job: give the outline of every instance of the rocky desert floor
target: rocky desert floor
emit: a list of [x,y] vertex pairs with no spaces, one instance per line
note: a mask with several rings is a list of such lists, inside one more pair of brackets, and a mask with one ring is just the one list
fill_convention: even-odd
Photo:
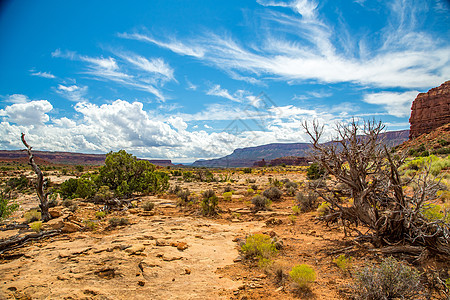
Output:
[[[352,237],[345,237],[342,226],[317,222],[316,212],[303,213],[293,216],[294,197],[284,195],[281,201],[273,203],[270,211],[252,212],[251,195],[247,194],[250,179],[262,189],[269,187],[269,178],[287,179],[300,183],[305,181],[304,172],[294,171],[281,173],[245,174],[238,172],[232,175],[235,182],[230,184],[234,192],[231,200],[219,199],[220,213],[215,217],[202,217],[195,205],[188,209],[177,207],[177,196],[170,194],[134,197],[135,208],[110,212],[104,219],[97,219],[95,215],[103,205],[75,200],[79,208],[74,212],[63,206],[52,207],[53,219],[44,226],[45,230],[60,229],[61,233],[42,239],[29,241],[23,246],[0,253],[0,299],[343,299],[348,298],[353,271],[370,261],[378,261],[382,254],[368,244],[355,244]],[[282,248],[274,257],[271,265],[262,268],[254,261],[241,257],[239,249],[246,236],[255,233],[264,233],[280,241]],[[289,272],[296,264],[308,264],[316,270],[317,278],[307,291],[298,290],[289,279]],[[208,183],[171,180],[171,186],[179,185],[197,195],[208,189],[214,189],[219,197],[230,183]],[[34,194],[19,197],[20,209],[8,222],[22,222],[23,212],[38,205],[37,198]],[[14,236],[19,237],[34,233],[28,228],[8,230],[4,226],[0,234],[0,242]],[[345,254],[353,257],[352,269],[344,272],[332,261],[341,254]],[[107,220],[112,217],[122,217],[129,219],[129,224],[111,228]],[[141,204],[147,201],[155,202],[155,208],[149,212],[142,209]],[[431,259],[427,264],[431,268],[439,268]],[[54,177],[51,182],[64,181],[65,177]]]

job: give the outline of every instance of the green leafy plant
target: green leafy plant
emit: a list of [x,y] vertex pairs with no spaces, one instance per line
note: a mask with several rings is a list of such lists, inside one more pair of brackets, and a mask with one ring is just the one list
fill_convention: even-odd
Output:
[[351,268],[351,257],[345,257],[347,256],[343,254],[336,258],[332,261],[338,266],[338,268],[345,272],[346,271],[350,268]]
[[31,210],[30,210],[26,212],[25,212],[23,217],[25,218],[27,223],[29,223],[41,220],[41,212],[35,209]]
[[216,215],[217,213],[218,198],[213,190],[208,190],[203,193],[203,198],[201,204],[201,211],[204,216],[209,216]]
[[98,211],[95,213],[95,217],[98,219],[101,219],[105,217],[106,216],[106,212],[104,211]]
[[295,215],[299,215],[301,211],[301,209],[296,205],[292,207],[292,210]]
[[320,167],[318,163],[312,163],[307,170],[307,179],[311,180],[315,180],[319,179],[323,177],[325,173],[325,170],[321,167]]
[[246,243],[241,246],[241,250],[247,259],[248,258],[258,259],[258,264],[261,268],[265,268],[271,264],[271,257],[277,253],[278,251],[275,244],[269,236],[264,234],[254,234],[246,237]]
[[291,221],[292,224],[295,224],[297,217],[294,215],[290,215],[288,216],[290,221]]
[[267,210],[270,206],[272,202],[268,199],[266,197],[259,195],[257,195],[253,197],[251,201],[254,206],[254,210],[256,211]]
[[289,274],[292,280],[296,283],[298,287],[303,289],[308,287],[311,283],[315,281],[316,277],[316,273],[312,267],[305,264],[300,264],[302,265],[297,265],[293,267]]
[[91,220],[85,220],[83,221],[85,225],[85,227],[89,230],[95,230],[97,226],[97,223],[95,221]]
[[229,201],[232,199],[232,192],[230,191],[228,192],[226,192],[222,194],[222,195],[224,199],[224,200]]
[[367,265],[361,270],[356,273],[354,290],[356,295],[361,299],[394,299],[398,298],[407,299],[417,299],[422,288],[420,284],[420,273],[416,270],[398,261],[393,256],[382,260],[381,264],[379,266]]
[[330,204],[327,202],[325,201],[323,202],[319,205],[317,209],[317,213],[321,216],[323,216],[327,214],[329,212],[330,208]]
[[39,233],[41,231],[42,227],[43,226],[42,221],[36,221],[29,224],[29,225],[31,229],[37,233]]
[[0,220],[2,220],[8,218],[12,213],[18,209],[19,205],[16,203],[10,203],[10,199],[2,192],[0,192]]
[[246,167],[248,168],[244,168],[243,171],[243,173],[247,174],[251,174],[252,172],[252,168]]

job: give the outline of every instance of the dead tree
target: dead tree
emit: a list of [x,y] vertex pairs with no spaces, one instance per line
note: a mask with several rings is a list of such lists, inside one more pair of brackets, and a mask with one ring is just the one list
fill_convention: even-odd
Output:
[[[440,254],[450,255],[450,231],[449,224],[441,220],[430,221],[424,216],[423,212],[430,201],[435,200],[439,184],[430,174],[430,168],[426,168],[424,172],[412,180],[415,187],[412,193],[405,194],[403,188],[409,182],[402,182],[398,169],[404,160],[404,156],[393,158],[379,136],[384,131],[384,124],[366,120],[362,126],[355,119],[348,126],[341,123],[336,125],[337,138],[334,143],[320,144],[319,140],[323,133],[323,128],[316,121],[310,126],[305,121],[303,125],[312,142],[312,158],[324,168],[331,179],[327,184],[319,184],[315,190],[324,200],[330,204],[330,210],[322,219],[328,222],[342,221],[345,229],[354,224],[360,238],[366,238],[377,247],[386,246],[395,246],[400,251],[408,246],[417,246],[424,250]],[[356,228],[360,224],[367,226],[369,230],[364,236]],[[346,198],[353,198],[353,203],[342,201]]]
[[45,222],[50,221],[51,217],[48,211],[49,206],[47,198],[49,194],[44,192],[44,177],[42,172],[36,163],[35,163],[33,155],[31,149],[33,148],[29,146],[25,140],[25,134],[22,132],[21,139],[26,148],[28,148],[24,150],[28,152],[29,164],[33,169],[37,176],[36,189],[37,194],[40,201],[39,208],[40,206],[42,220]]

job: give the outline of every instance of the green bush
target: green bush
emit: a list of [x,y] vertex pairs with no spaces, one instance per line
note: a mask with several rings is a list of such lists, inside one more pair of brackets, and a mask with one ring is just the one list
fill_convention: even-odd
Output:
[[307,212],[312,211],[316,209],[318,205],[317,195],[313,192],[308,192],[310,193],[306,194],[300,191],[296,195],[296,203],[299,208],[302,212]]
[[281,190],[276,187],[271,187],[263,191],[262,195],[272,201],[277,201],[281,199],[282,195],[283,194]]
[[101,219],[105,217],[106,216],[106,212],[104,211],[97,211],[95,214],[95,215],[97,219]]
[[42,227],[43,226],[42,221],[36,221],[29,224],[29,225],[31,229],[37,233],[39,233],[41,231]]
[[357,296],[361,299],[394,299],[398,298],[405,299],[417,299],[421,289],[420,280],[420,273],[416,270],[397,261],[395,258],[390,257],[382,260],[380,266],[367,265],[360,271],[356,273],[356,280],[354,290]]
[[292,207],[292,210],[295,215],[299,215],[301,211],[301,209],[296,205]]
[[307,179],[312,180],[316,180],[321,178],[325,175],[325,171],[318,163],[314,163],[310,165],[307,170]]
[[266,210],[270,207],[271,203],[271,201],[265,197],[260,195],[257,195],[253,197],[251,201],[254,206],[254,210],[257,211]]
[[18,209],[19,205],[16,203],[10,203],[10,199],[2,192],[0,192],[0,221],[9,217],[12,213]]
[[252,168],[248,167],[243,169],[243,173],[247,174],[251,174],[252,172]]
[[218,197],[216,196],[214,191],[210,189],[204,192],[203,193],[203,198],[201,204],[201,211],[204,216],[209,216],[216,215],[217,213],[216,208],[217,210],[218,201]]
[[108,220],[110,227],[115,227],[124,225],[128,225],[129,224],[129,220],[126,218],[113,217]]
[[447,215],[445,209],[441,206],[440,205],[428,204],[429,205],[424,205],[422,210],[421,212],[423,216],[427,219],[432,222],[440,220],[446,223],[450,223],[450,212],[447,212]]
[[229,201],[232,199],[232,192],[230,191],[231,192],[226,192],[222,194],[222,195],[224,199],[224,200]]
[[293,267],[289,274],[292,280],[301,288],[306,288],[308,287],[310,283],[314,282],[316,278],[316,274],[313,268],[305,264],[300,264],[302,265],[297,265]]
[[337,258],[332,261],[338,266],[338,268],[345,272],[346,271],[350,268],[351,268],[351,257],[346,257],[346,255],[342,254]]
[[112,192],[109,188],[108,186],[100,186],[94,197],[95,200],[100,202],[104,202],[106,200],[113,198],[114,196]]
[[177,196],[181,199],[178,201],[178,205],[181,206],[186,206],[189,201],[190,191],[187,189],[179,192],[178,192]]
[[275,244],[269,236],[264,234],[254,234],[246,237],[246,244],[242,245],[241,250],[246,258],[270,259],[273,255],[277,253],[278,251]]
[[149,211],[153,210],[155,205],[154,203],[150,201],[145,201],[147,202],[144,202],[142,206],[144,211]]
[[30,210],[26,212],[25,212],[23,217],[25,218],[27,223],[35,222],[36,221],[40,221],[41,219],[41,212],[35,209],[31,210]]
[[325,201],[323,202],[318,206],[317,211],[319,215],[319,216],[323,216],[327,214],[330,210],[330,204],[327,202]]

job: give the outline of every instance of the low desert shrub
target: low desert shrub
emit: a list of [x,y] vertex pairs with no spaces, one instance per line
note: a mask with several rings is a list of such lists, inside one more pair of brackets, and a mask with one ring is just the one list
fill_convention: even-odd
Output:
[[124,225],[128,225],[129,224],[129,220],[126,218],[120,217],[122,218],[116,217],[111,217],[108,222],[111,227],[115,227]]
[[289,215],[288,217],[292,224],[295,224],[297,217],[298,216],[293,215]]
[[310,180],[315,180],[319,179],[323,177],[325,173],[325,170],[317,163],[312,163],[307,170],[307,179]]
[[327,202],[325,201],[323,202],[319,205],[317,209],[317,214],[318,212],[319,216],[323,216],[327,214],[330,210],[330,204]]
[[292,188],[296,190],[298,189],[298,184],[296,182],[288,181],[284,184],[284,187],[287,189]]
[[251,189],[253,188],[248,188],[247,190],[247,194],[250,195],[254,194],[255,190]]
[[253,197],[251,201],[254,206],[254,210],[257,211],[266,210],[270,207],[271,203],[271,201],[265,197],[260,195],[257,195]]
[[252,168],[248,167],[243,169],[243,173],[247,174],[251,174],[252,172]]
[[0,194],[0,220],[2,220],[8,218],[12,213],[18,209],[19,205],[16,203],[10,203],[10,199],[2,192]]
[[232,192],[230,191],[231,192],[226,192],[222,194],[222,195],[224,199],[224,200],[229,201],[231,200],[232,196]]
[[267,189],[261,194],[265,197],[272,201],[276,201],[280,200],[282,195],[282,191],[276,187],[271,187]]
[[154,203],[150,201],[147,201],[143,203],[142,207],[144,211],[152,211],[154,209],[155,205]]
[[309,284],[315,281],[316,277],[316,273],[313,268],[305,264],[300,264],[302,265],[297,265],[293,267],[289,274],[291,278],[297,285],[300,289],[308,288]]
[[105,217],[106,216],[106,212],[104,211],[97,211],[95,214],[95,215],[97,219],[101,219]]
[[245,244],[241,248],[242,253],[244,254],[246,258],[269,259],[278,252],[277,248],[276,248],[275,244],[269,236],[264,234],[254,234],[247,237]]
[[214,190],[209,189],[211,190],[204,191],[202,195],[203,197],[201,204],[201,211],[204,216],[211,216],[216,214],[217,212],[218,198],[215,194]]
[[42,229],[42,225],[43,227],[42,221],[36,221],[29,224],[29,225],[31,229],[37,233],[39,233]]
[[292,207],[292,210],[295,215],[299,215],[301,211],[301,209],[296,205]]
[[351,257],[346,257],[346,255],[342,254],[337,258],[332,261],[338,266],[338,268],[345,272],[346,271],[350,268],[351,268]]
[[394,299],[398,298],[405,299],[417,299],[421,289],[420,278],[420,274],[417,270],[402,263],[391,257],[382,260],[381,264],[379,266],[367,265],[361,270],[356,273],[356,280],[354,288],[355,294],[361,299]]
[[97,223],[95,221],[91,220],[84,220],[85,228],[87,228],[89,230],[95,230],[97,226]]
[[233,190],[231,186],[232,185],[227,185],[226,187],[225,185],[224,192],[225,193],[234,191]]
[[187,189],[186,189],[179,192],[178,192],[177,196],[180,198],[177,204],[179,206],[186,206],[189,201],[190,193],[191,192]]
[[24,213],[23,217],[25,218],[27,223],[29,223],[41,220],[41,212],[35,209],[31,210],[30,210]]
[[308,212],[316,209],[318,204],[317,197],[317,195],[313,192],[311,192],[311,191],[306,194],[301,191],[296,194],[296,201],[297,205],[302,212]]

